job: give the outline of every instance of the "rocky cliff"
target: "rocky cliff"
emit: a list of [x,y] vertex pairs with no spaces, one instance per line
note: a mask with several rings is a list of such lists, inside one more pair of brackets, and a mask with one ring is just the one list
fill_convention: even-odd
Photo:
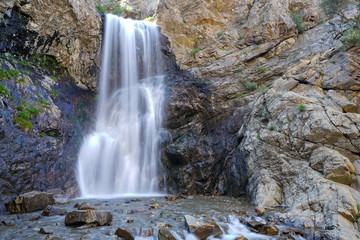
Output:
[[[359,192],[360,134],[359,49],[342,50],[343,44],[340,40],[343,31],[351,27],[339,18],[327,20],[318,6],[319,1],[293,1],[289,0],[257,1],[174,1],[168,0],[159,2],[157,10],[157,19],[163,33],[168,36],[179,65],[183,68],[188,69],[197,77],[199,86],[196,91],[189,91],[185,81],[179,88],[173,87],[169,108],[168,129],[173,139],[165,150],[164,162],[168,164],[170,189],[190,194],[214,194],[247,195],[255,205],[263,205],[269,207],[285,207],[288,211],[278,217],[297,226],[325,229],[328,239],[359,239],[359,226],[356,220],[359,213],[360,196]],[[358,10],[352,7],[347,11],[348,16],[355,16]]]
[[[360,198],[360,102],[359,67],[360,53],[358,48],[342,49],[341,34],[351,26],[339,18],[326,19],[318,6],[319,0],[282,0],[210,1],[164,0],[143,2],[133,0],[126,3],[134,8],[130,13],[140,19],[154,14],[163,34],[169,37],[169,44],[164,37],[163,51],[168,63],[168,100],[166,129],[169,136],[164,136],[162,162],[167,172],[168,191],[189,194],[248,196],[254,205],[262,205],[268,208],[283,207],[286,211],[277,217],[287,224],[324,231],[328,239],[356,239],[360,237],[358,221]],[[71,146],[80,139],[81,134],[75,134],[84,122],[79,124],[71,121],[83,109],[74,103],[89,104],[94,97],[91,93],[81,91],[70,84],[71,80],[63,69],[67,68],[70,76],[74,77],[78,86],[94,89],[96,85],[96,73],[99,66],[98,55],[101,43],[101,18],[94,8],[95,2],[77,1],[23,1],[9,0],[0,3],[0,51],[8,53],[2,56],[2,68],[7,72],[20,67],[31,72],[20,73],[19,77],[10,75],[0,82],[7,89],[1,97],[1,111],[2,171],[2,195],[16,194],[12,187],[17,184],[16,193],[33,188],[40,190],[60,186],[72,186],[75,178],[55,178],[46,185],[42,184],[47,172],[70,176],[75,158],[69,157],[64,160],[55,160],[53,156],[74,156],[66,152],[77,152]],[[29,117],[33,125],[32,129],[24,128],[14,119],[22,112],[21,108],[30,109],[31,104],[40,109],[38,115]],[[355,16],[358,10],[353,6],[346,14]],[[85,114],[92,115],[92,107],[90,103]],[[31,170],[39,175],[31,177],[25,175]],[[37,167],[26,163],[25,159],[31,159]],[[60,78],[59,83],[51,80],[51,76]],[[174,65],[174,53],[178,65]],[[23,59],[31,59],[29,65]],[[33,179],[42,179],[34,184]]]

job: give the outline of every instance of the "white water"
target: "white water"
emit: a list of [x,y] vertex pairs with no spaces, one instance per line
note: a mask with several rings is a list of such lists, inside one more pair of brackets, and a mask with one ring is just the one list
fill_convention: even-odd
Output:
[[106,15],[105,34],[103,45],[103,55],[99,89],[100,95],[95,132],[85,138],[80,150],[78,161],[78,181],[83,196],[101,197],[108,196],[117,196],[125,194],[154,194],[158,192],[157,173],[159,158],[159,136],[163,115],[163,107],[164,89],[161,65],[158,28],[155,24],[120,18],[113,15]]

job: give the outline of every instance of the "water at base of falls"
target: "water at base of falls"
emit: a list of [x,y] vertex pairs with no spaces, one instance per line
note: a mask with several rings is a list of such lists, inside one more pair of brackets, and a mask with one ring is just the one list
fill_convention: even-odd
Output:
[[83,196],[117,196],[125,194],[154,194],[158,192],[159,137],[161,128],[163,113],[164,86],[162,72],[158,29],[155,24],[126,19],[111,15],[106,16],[102,64],[99,88],[100,93],[98,105],[97,119],[95,132],[85,138],[80,150],[78,161],[78,181]]

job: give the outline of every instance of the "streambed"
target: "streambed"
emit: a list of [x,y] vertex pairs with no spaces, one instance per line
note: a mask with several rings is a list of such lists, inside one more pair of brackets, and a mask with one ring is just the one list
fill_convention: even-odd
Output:
[[[24,214],[1,213],[0,218],[0,231],[1,239],[57,239],[50,237],[55,236],[65,239],[116,239],[115,231],[119,228],[127,229],[136,239],[158,239],[158,230],[165,227],[178,239],[197,239],[195,235],[188,232],[185,221],[184,216],[189,215],[203,221],[216,222],[223,234],[217,238],[226,239],[320,239],[321,233],[313,230],[298,229],[281,224],[275,216],[277,211],[267,211],[261,217],[250,204],[244,199],[225,197],[214,197],[200,196],[181,198],[167,198],[162,197],[131,197],[112,199],[74,199],[65,204],[55,204],[54,206],[64,209],[68,212],[76,210],[75,204],[80,204],[85,201],[99,210],[109,210],[113,216],[112,223],[108,226],[92,227],[84,225],[77,227],[65,226],[65,216],[41,216],[42,211]],[[264,235],[257,233],[253,227],[258,224],[271,224],[279,230],[275,236]],[[52,235],[39,233],[41,228]],[[208,239],[215,239],[213,236]]]

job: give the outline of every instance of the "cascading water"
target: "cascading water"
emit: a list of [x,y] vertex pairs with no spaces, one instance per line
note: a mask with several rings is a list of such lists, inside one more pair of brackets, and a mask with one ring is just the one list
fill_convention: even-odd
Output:
[[158,191],[157,180],[157,167],[159,159],[159,135],[162,123],[164,90],[161,62],[158,27],[154,24],[122,18],[112,15],[107,15],[106,18],[102,65],[99,88],[100,94],[95,132],[85,138],[80,150],[78,161],[78,179],[81,190],[83,196],[110,196],[126,194],[153,194]]

